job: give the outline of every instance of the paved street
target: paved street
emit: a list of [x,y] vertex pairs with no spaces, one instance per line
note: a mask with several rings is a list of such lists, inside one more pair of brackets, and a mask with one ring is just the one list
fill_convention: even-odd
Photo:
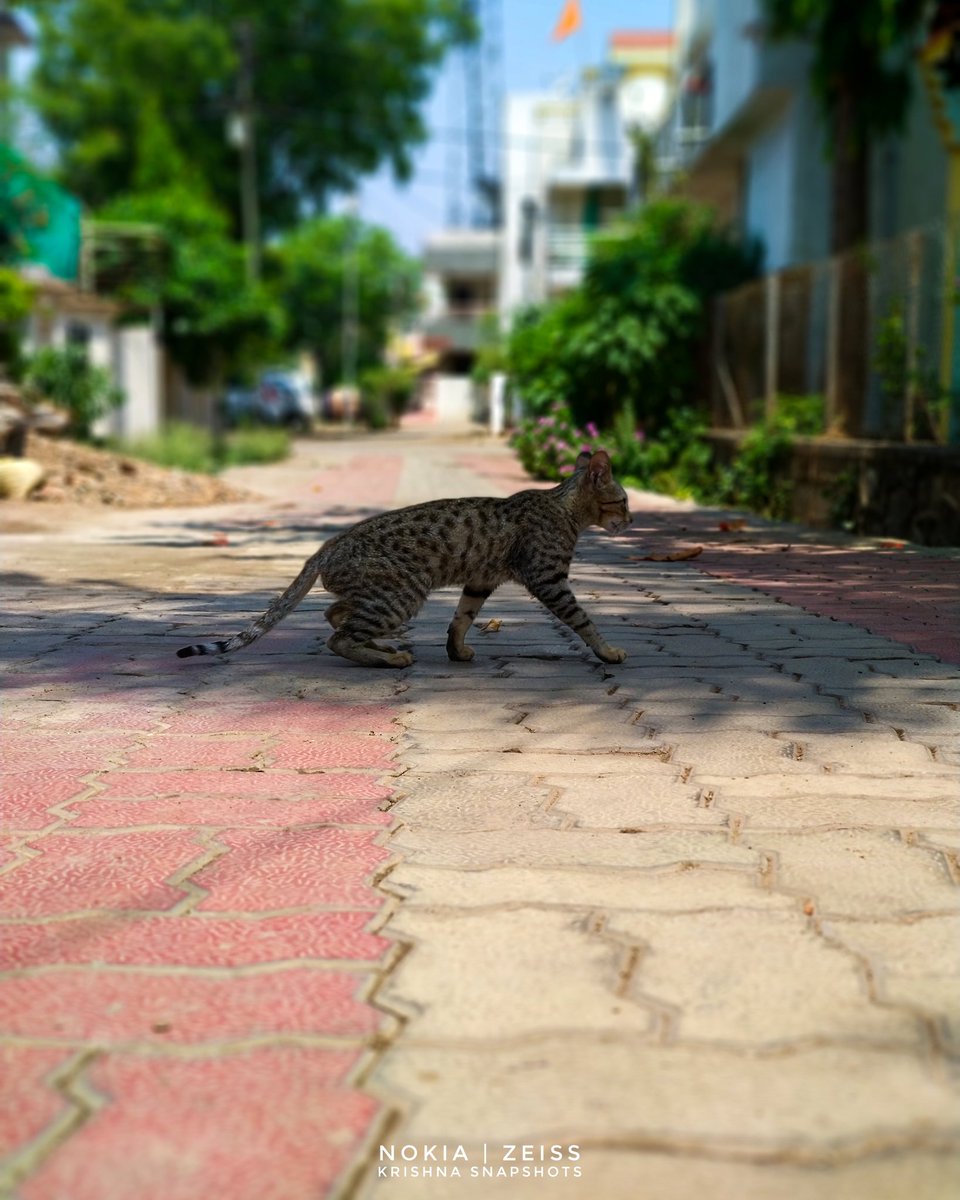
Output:
[[[291,463],[228,473],[264,499],[227,508],[110,513],[32,532],[28,515],[4,541],[5,598],[0,1010],[0,1195],[7,1200],[318,1200],[456,1200],[460,1197],[638,1200],[940,1200],[960,1190],[960,864],[960,551],[925,552],[749,522],[652,496],[634,497],[634,527],[616,539],[595,530],[583,538],[570,576],[579,597],[627,662],[604,667],[518,588],[496,593],[470,636],[474,663],[449,663],[443,642],[458,590],[435,594],[411,631],[418,662],[403,672],[365,670],[328,653],[320,593],[266,638],[229,659],[174,657],[179,645],[235,632],[290,580],[318,541],[371,511],[446,495],[509,494],[525,481],[505,447],[415,424],[396,435],[300,443]],[[698,557],[666,562],[664,556],[702,544]]]

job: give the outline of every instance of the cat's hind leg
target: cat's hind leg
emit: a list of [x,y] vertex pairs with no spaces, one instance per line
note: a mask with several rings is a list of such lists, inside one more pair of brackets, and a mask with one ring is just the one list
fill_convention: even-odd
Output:
[[351,610],[351,606],[343,599],[338,599],[326,609],[324,615],[329,624],[335,629],[339,628],[347,618]]
[[414,661],[412,653],[379,644],[377,639],[390,637],[419,609],[425,597],[417,597],[416,603],[402,604],[391,597],[388,588],[372,589],[372,595],[337,602],[332,608],[336,610],[331,621],[336,630],[326,644],[332,652],[362,665],[398,668],[410,666]]
[[465,586],[453,618],[448,628],[446,650],[449,658],[453,661],[471,661],[476,653],[472,648],[465,645],[465,637],[485,601],[494,589],[481,584],[472,584]]

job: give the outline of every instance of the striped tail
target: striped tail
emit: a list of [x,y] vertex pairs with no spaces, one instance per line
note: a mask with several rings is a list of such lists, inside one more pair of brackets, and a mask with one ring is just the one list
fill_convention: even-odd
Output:
[[299,574],[286,590],[274,599],[262,615],[255,619],[246,629],[226,640],[196,644],[180,648],[176,653],[181,658],[204,655],[226,654],[246,646],[257,640],[295,609],[312,588],[320,573],[320,556],[323,551],[319,551],[307,560]]

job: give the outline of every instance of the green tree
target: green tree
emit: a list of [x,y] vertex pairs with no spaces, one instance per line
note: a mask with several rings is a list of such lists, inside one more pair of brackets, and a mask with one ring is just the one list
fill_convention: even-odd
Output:
[[7,374],[16,379],[22,372],[23,361],[21,347],[21,338],[23,326],[35,303],[35,288],[14,270],[0,265],[0,376]]
[[835,254],[867,241],[869,231],[869,172],[870,150],[873,139],[901,128],[909,102],[916,41],[930,7],[926,0],[844,0],[843,4],[822,0],[762,0],[770,32],[774,38],[802,38],[812,45],[811,82],[825,121],[832,160],[831,246]]
[[613,230],[595,237],[581,287],[544,309],[521,315],[507,345],[509,369],[528,406],[539,413],[558,401],[569,405],[577,421],[608,425],[618,411],[629,405],[644,425],[655,429],[675,407],[693,398],[697,350],[706,328],[707,302],[717,292],[735,286],[757,272],[761,258],[757,246],[745,246],[715,228],[710,211],[678,200],[661,200],[646,206]]
[[[238,151],[226,140],[226,124],[237,105],[242,71],[249,79],[257,141],[258,188],[266,232],[294,225],[305,211],[322,211],[331,191],[348,189],[360,176],[388,163],[400,179],[411,174],[410,148],[426,138],[420,105],[429,92],[433,71],[449,47],[476,32],[463,0],[297,0],[273,5],[247,0],[36,0],[29,6],[39,21],[39,53],[31,100],[60,148],[62,182],[96,210],[120,195],[173,182],[202,183],[218,205],[233,215],[235,232],[239,227]],[[240,52],[241,32],[251,52]]]
[[284,342],[290,351],[307,350],[315,359],[319,377],[330,383],[339,382],[343,371],[343,328],[345,316],[345,275],[355,273],[358,321],[357,370],[380,363],[392,323],[415,310],[419,291],[418,264],[399,249],[387,230],[363,223],[351,215],[313,219],[301,225],[271,248],[267,261],[267,277],[272,290],[289,318]]
[[197,191],[177,182],[163,189],[120,197],[100,214],[109,221],[147,223],[161,230],[167,253],[162,260],[149,262],[144,270],[133,272],[118,287],[119,294],[132,307],[147,310],[160,309],[161,335],[172,356],[194,383],[218,383],[228,376],[245,375],[274,355],[282,337],[284,324],[281,310],[265,285],[247,282],[243,249],[229,237],[228,218]]

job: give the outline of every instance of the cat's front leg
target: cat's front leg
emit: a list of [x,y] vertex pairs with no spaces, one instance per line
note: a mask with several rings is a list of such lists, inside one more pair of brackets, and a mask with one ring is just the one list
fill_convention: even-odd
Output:
[[446,647],[448,657],[453,661],[471,661],[475,653],[473,649],[465,645],[465,637],[482,606],[493,590],[482,585],[466,585],[464,589],[454,616],[448,628]]
[[524,580],[525,585],[534,597],[542,603],[556,616],[577,634],[602,662],[618,664],[626,659],[626,652],[607,643],[576,599],[568,583],[565,572],[556,571],[552,574]]

